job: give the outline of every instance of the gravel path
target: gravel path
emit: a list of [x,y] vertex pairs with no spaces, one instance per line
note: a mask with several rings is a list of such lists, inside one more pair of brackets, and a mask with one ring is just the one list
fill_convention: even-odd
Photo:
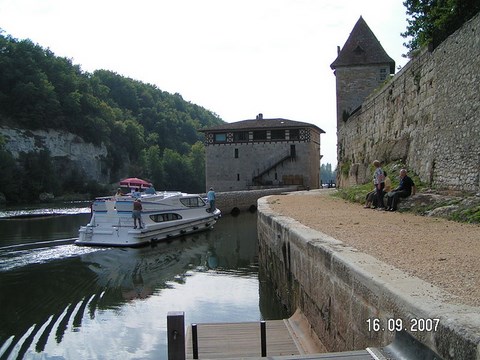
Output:
[[315,190],[316,191],[292,193],[287,195],[272,195],[268,199],[271,209],[283,215],[290,217],[311,228],[318,230],[400,269],[439,287],[454,295],[454,302],[474,306],[480,306],[480,225],[457,223],[443,219],[419,216],[408,213],[388,212],[369,209],[364,209],[362,205],[352,203],[331,196],[331,191]]

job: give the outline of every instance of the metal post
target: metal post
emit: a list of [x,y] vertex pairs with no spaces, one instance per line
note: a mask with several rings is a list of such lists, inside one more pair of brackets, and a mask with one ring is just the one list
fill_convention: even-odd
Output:
[[185,338],[184,317],[184,312],[176,311],[167,313],[167,333],[168,355],[168,360],[186,360]]
[[197,328],[197,324],[192,324],[192,345],[193,355],[193,359],[198,359],[198,341]]
[[261,357],[265,357],[267,356],[267,352],[266,333],[266,323],[265,321],[261,321],[260,323],[261,335]]

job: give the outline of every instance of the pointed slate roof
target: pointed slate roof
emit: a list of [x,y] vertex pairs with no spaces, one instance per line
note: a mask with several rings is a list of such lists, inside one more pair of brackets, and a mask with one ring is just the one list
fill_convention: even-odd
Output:
[[333,69],[343,66],[381,64],[388,63],[390,66],[390,73],[395,73],[395,61],[387,54],[378,40],[365,21],[362,16],[360,16],[344,46],[339,53],[337,59],[329,66]]

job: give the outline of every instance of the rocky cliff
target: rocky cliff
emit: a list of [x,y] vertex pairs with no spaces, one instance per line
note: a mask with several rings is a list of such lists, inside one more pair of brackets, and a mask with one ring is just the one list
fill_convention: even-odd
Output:
[[107,155],[107,150],[104,145],[98,146],[86,142],[77,135],[70,133],[51,129],[47,130],[34,130],[17,129],[5,127],[0,127],[0,134],[5,140],[5,149],[11,153],[16,160],[22,153],[37,152],[44,150],[48,150],[54,164],[57,165],[61,164],[63,168],[76,169],[89,180],[107,183],[109,178],[109,173],[108,168],[105,163]]

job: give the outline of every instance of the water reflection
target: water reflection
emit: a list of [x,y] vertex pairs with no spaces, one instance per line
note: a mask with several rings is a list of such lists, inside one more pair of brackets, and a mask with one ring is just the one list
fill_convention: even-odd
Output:
[[59,239],[78,237],[78,230],[80,226],[86,224],[90,218],[90,214],[80,213],[80,214],[45,217],[22,218],[10,219],[0,219],[0,247],[12,245],[31,243]]
[[[0,348],[0,358],[34,357],[67,359],[74,358],[94,359],[99,358],[166,358],[166,314],[170,311],[186,311],[186,322],[253,321],[271,317],[261,315],[260,307],[257,260],[256,215],[247,213],[235,218],[227,216],[221,219],[214,230],[150,247],[135,249],[78,247],[73,244],[36,247],[14,250],[7,248],[0,249]],[[51,232],[40,230],[41,236],[31,234],[27,241],[51,239],[72,231],[50,219],[44,222]],[[1,222],[2,228],[11,232],[1,232],[1,244],[18,245],[26,234]],[[282,308],[274,302],[262,301],[267,309]],[[74,216],[56,220],[60,222],[73,221],[76,232],[78,219],[72,220]]]
[[63,202],[47,204],[38,204],[30,206],[23,206],[4,207],[0,207],[0,219],[22,218],[40,217],[58,215],[73,215],[81,213],[90,213],[90,201],[73,201],[67,203]]

